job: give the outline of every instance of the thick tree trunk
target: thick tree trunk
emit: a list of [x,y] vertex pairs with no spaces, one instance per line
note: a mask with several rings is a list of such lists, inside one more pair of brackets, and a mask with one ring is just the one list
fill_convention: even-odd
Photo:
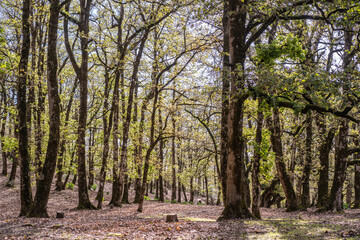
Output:
[[283,153],[282,144],[280,125],[280,119],[278,109],[274,107],[273,112],[273,117],[271,125],[270,123],[271,137],[271,141],[275,155],[275,162],[278,175],[285,194],[286,199],[287,203],[287,211],[293,211],[298,210],[297,198],[288,174],[287,174],[285,162]]
[[49,217],[46,209],[49,197],[52,181],[56,166],[60,134],[60,98],[58,92],[58,84],[57,71],[58,67],[57,56],[57,38],[59,14],[60,13],[59,4],[59,0],[52,0],[50,7],[49,32],[48,35],[48,54],[47,59],[48,91],[49,115],[51,120],[49,126],[49,137],[46,155],[42,171],[39,177],[33,207],[28,217]]
[[223,30],[223,53],[222,86],[222,90],[221,123],[221,142],[220,151],[221,173],[221,180],[223,199],[224,205],[226,198],[226,180],[227,158],[228,153],[227,151],[228,145],[227,147],[228,141],[228,128],[227,123],[228,119],[229,103],[230,78],[230,69],[227,64],[230,62],[229,55],[229,40],[228,17],[228,0],[225,0],[223,8],[224,8],[223,13],[223,24],[222,22]]
[[28,138],[27,113],[27,86],[28,64],[30,48],[30,23],[29,19],[31,14],[31,0],[23,0],[22,17],[22,44],[21,51],[19,68],[18,87],[18,98],[17,105],[18,103],[19,121],[19,146],[20,168],[20,195],[21,203],[20,216],[24,216],[28,214],[31,207],[33,203],[31,187],[30,168],[30,160]]
[[255,140],[254,155],[252,165],[252,204],[251,206],[252,214],[256,217],[260,219],[261,218],[260,211],[259,206],[260,208],[260,194],[261,192],[259,179],[260,169],[261,150],[262,138],[262,132],[264,116],[261,107],[261,105],[262,101],[260,97],[258,100],[257,121],[257,126]]
[[246,7],[244,2],[233,0],[229,0],[229,10],[228,8],[229,18],[228,24],[229,30],[229,51],[231,71],[231,88],[229,108],[227,125],[228,129],[228,136],[226,176],[225,203],[225,207],[219,220],[237,218],[248,218],[253,216],[249,210],[244,187],[246,183],[245,177],[244,160],[244,150],[243,127],[243,105],[246,98],[243,92],[244,88],[245,74],[245,68],[246,50],[245,46],[246,36]]

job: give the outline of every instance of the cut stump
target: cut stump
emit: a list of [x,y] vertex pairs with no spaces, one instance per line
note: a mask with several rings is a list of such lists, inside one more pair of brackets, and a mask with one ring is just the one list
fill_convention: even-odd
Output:
[[166,222],[178,222],[177,214],[173,214],[171,215],[166,215]]
[[57,218],[64,218],[64,212],[57,212],[56,217]]

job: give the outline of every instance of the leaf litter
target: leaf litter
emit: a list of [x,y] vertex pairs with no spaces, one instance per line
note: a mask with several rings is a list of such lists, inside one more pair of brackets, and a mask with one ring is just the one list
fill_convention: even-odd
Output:
[[[231,220],[216,222],[222,211],[223,206],[161,203],[156,201],[145,201],[143,213],[137,212],[137,204],[125,204],[120,208],[109,206],[110,195],[105,195],[105,201],[101,210],[76,210],[77,194],[76,187],[72,190],[68,189],[60,192],[51,191],[48,207],[49,218],[30,218],[18,217],[20,209],[19,182],[18,178],[14,189],[5,187],[6,177],[0,176],[0,239],[225,239],[360,239],[360,210],[346,210],[342,213],[316,213],[316,209],[312,208],[307,210],[288,213],[283,209],[267,208],[261,208],[262,220]],[[177,214],[180,222],[165,223],[166,214]],[[60,219],[56,218],[56,212],[64,212],[65,218]],[[89,191],[90,198],[95,199],[96,191]],[[111,184],[107,184],[108,192],[111,188]]]

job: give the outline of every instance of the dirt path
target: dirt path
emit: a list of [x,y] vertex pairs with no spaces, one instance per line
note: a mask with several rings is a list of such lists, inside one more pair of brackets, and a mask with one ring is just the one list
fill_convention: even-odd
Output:
[[[19,183],[16,181],[16,187],[11,189],[4,186],[7,178],[0,176],[0,239],[345,239],[360,239],[360,210],[347,210],[342,214],[335,214],[329,213],[321,214],[315,213],[315,209],[301,212],[288,213],[281,209],[262,209],[261,213],[264,220],[244,220],[216,222],[217,217],[221,214],[223,207],[199,205],[162,203],[151,201],[145,201],[144,213],[136,213],[137,205],[128,203],[121,208],[111,208],[107,205],[110,195],[105,195],[105,202],[103,210],[76,210],[77,200],[77,189],[58,192],[52,191],[48,207],[50,219],[37,219],[19,218]],[[176,223],[165,223],[165,214],[177,213],[180,221]],[[55,219],[57,211],[65,213],[65,219]],[[96,192],[90,191],[91,199],[95,198]]]

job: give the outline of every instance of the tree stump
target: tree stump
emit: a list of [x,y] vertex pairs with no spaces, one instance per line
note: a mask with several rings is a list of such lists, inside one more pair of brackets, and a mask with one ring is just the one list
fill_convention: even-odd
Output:
[[56,217],[57,218],[64,218],[64,213],[62,212],[57,212]]
[[177,214],[172,214],[174,215],[166,215],[166,222],[178,222]]

